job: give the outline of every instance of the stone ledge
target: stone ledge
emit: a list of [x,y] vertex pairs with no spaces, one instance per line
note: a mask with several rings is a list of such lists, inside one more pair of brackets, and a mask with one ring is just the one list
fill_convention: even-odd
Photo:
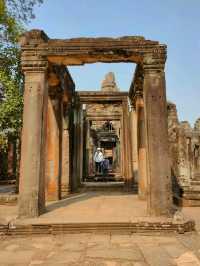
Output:
[[18,196],[17,194],[3,194],[1,195],[0,196],[0,205],[15,205],[17,204]]
[[175,203],[179,206],[184,207],[200,207],[200,198],[188,197],[189,198],[176,196],[174,198]]
[[79,223],[47,224],[49,223],[43,224],[29,224],[25,225],[15,224],[0,225],[0,234],[3,235],[15,236],[38,235],[44,235],[49,234],[54,235],[58,234],[81,233],[91,233],[89,232],[98,233],[119,233],[119,234],[123,233],[127,234],[140,233],[148,233],[152,234],[161,233],[176,233],[183,234],[187,232],[195,231],[195,225],[194,221],[190,220],[183,223],[163,222],[144,222],[146,221],[131,223],[132,222],[124,223]]

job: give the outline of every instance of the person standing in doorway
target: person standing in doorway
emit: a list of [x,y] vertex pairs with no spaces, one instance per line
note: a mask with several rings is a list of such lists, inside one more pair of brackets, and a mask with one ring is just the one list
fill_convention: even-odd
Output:
[[94,155],[94,158],[96,170],[96,174],[100,174],[102,172],[101,169],[101,165],[104,159],[104,156],[101,150],[101,148],[97,148],[97,149]]

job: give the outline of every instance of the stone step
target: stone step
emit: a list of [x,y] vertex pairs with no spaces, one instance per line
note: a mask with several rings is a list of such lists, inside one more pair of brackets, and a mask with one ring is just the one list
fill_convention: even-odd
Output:
[[175,204],[176,204],[183,207],[199,207],[200,205],[200,197],[195,197],[193,193],[192,195],[187,194],[183,194],[182,197],[180,197],[177,195],[174,196],[174,200]]
[[162,233],[160,232],[167,233],[172,232],[181,233],[190,232],[195,230],[195,223],[192,221],[187,221],[183,223],[163,222],[165,221],[159,222],[140,221],[136,222],[129,222],[107,223],[72,223],[50,224],[51,223],[43,224],[45,223],[39,224],[16,224],[0,225],[0,234],[3,235],[21,236],[34,235],[45,235],[50,234],[57,235],[55,234],[82,233],[92,233],[90,232],[99,233],[129,233],[127,234],[134,233]]
[[198,181],[200,181],[200,173],[195,173],[197,174],[194,174],[193,180]]
[[[125,189],[124,182],[83,182],[81,185],[81,190],[84,191],[123,191]],[[131,191],[133,191],[133,193],[137,193],[138,189],[137,183],[136,185],[135,183],[132,187]]]
[[185,192],[187,193],[184,192],[182,196],[184,199],[192,200],[196,200],[196,204],[197,202],[199,207],[200,205],[200,193],[191,193]]
[[189,183],[193,186],[199,186],[200,188],[200,181],[193,180]]
[[85,180],[85,182],[124,182],[124,178],[118,175],[112,174],[105,176],[104,175],[100,175],[88,177]]
[[16,205],[17,203],[18,198],[18,194],[5,194],[7,193],[3,194],[3,193],[1,194],[0,192],[0,205]]
[[16,179],[9,179],[7,180],[0,180],[0,186],[3,185],[11,185],[16,184]]

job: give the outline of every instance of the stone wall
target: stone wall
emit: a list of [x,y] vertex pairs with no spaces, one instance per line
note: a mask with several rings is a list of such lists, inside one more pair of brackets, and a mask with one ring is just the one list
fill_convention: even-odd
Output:
[[200,118],[196,120],[194,127],[192,128],[188,121],[184,121],[180,122],[178,118],[177,112],[176,105],[168,101],[168,128],[170,149],[171,159],[171,164],[173,183],[173,188],[176,196],[182,198],[182,202],[185,205],[193,205],[200,204]]

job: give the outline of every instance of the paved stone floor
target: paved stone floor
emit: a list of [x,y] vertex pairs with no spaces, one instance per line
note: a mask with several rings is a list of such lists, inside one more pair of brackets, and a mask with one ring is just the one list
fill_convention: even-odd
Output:
[[137,194],[135,195],[119,192],[96,192],[90,191],[88,192],[80,193],[72,195],[66,199],[56,202],[48,204],[47,208],[47,212],[36,219],[27,220],[27,222],[35,223],[36,222],[44,223],[51,222],[51,223],[58,222],[65,223],[78,222],[126,222],[134,220],[137,217],[142,217],[146,216],[146,202],[138,200]]
[[194,232],[189,234],[181,235],[155,236],[131,235],[115,235],[79,234],[48,236],[42,236],[22,238],[16,238],[2,237],[0,243],[0,266],[16,265],[21,266],[30,265],[55,266],[59,265],[80,266],[128,266],[169,266],[173,265],[184,266],[200,266],[200,236]]
[[[127,266],[131,265],[140,266],[166,266],[170,265],[187,266],[200,266],[200,207],[183,208],[183,213],[196,221],[197,232],[189,233],[182,235],[175,234],[167,235],[144,235],[134,234],[130,235],[102,234],[73,234],[50,236],[16,237],[10,237],[0,236],[0,266],[15,265],[47,265],[96,266],[101,266],[105,265],[110,266]],[[113,193],[91,192],[72,195],[68,199],[58,202],[49,204],[47,213],[40,217],[40,221],[48,222],[91,221],[129,221],[137,217],[145,215],[146,205],[144,201],[139,201],[136,195]],[[0,206],[0,221],[9,221],[17,216],[17,206]]]
[[[47,204],[47,212],[42,215],[38,218],[33,219],[19,220],[21,221],[16,220],[17,214],[17,206],[8,206],[0,205],[0,223],[7,223],[12,220],[17,223],[23,223],[27,224],[32,223],[55,223],[92,222],[131,222],[143,220],[162,220],[162,218],[151,218],[147,216],[146,208],[147,210],[146,202],[138,199],[137,195],[124,193],[120,192],[94,192],[90,191],[86,192],[74,194],[63,200],[56,202],[51,202]],[[183,212],[186,218],[191,218],[195,220],[200,231],[200,215],[195,215],[200,211],[200,207],[196,207],[192,208],[183,208]]]

